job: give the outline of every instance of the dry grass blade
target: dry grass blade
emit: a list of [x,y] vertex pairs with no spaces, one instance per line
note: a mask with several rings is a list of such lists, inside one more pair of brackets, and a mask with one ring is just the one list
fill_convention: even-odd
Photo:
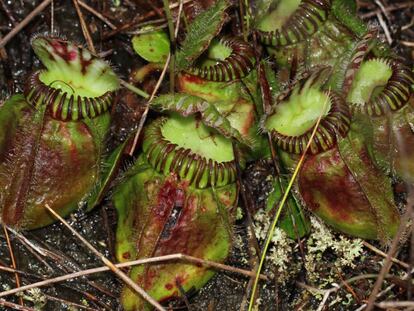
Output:
[[[272,97],[269,83],[266,77],[265,70],[263,63],[259,63],[259,80],[262,97],[263,111],[268,113],[271,108],[272,104]],[[282,168],[278,166],[280,166],[280,162],[277,158],[276,150],[275,150],[272,137],[270,133],[267,133],[267,139],[271,154],[272,163],[279,180],[282,192],[283,195],[285,190],[280,178]],[[294,217],[293,218],[291,207],[288,211],[291,217],[294,230],[299,247],[300,252],[303,263],[305,262],[305,253],[303,244],[301,240],[297,226]]]
[[65,220],[46,204],[45,207],[49,212],[66,226],[81,242],[99,258],[100,258],[103,263],[123,281],[132,289],[148,302],[152,305],[158,310],[165,311],[165,309],[155,300],[150,296],[139,286],[132,280],[123,272],[118,268],[86,240],[68,224]]
[[[303,153],[298,163],[286,189],[282,199],[279,204],[277,212],[271,225],[269,229],[266,241],[262,252],[262,256],[258,267],[256,272],[257,274],[254,285],[252,291],[251,297],[248,310],[252,311],[255,304],[256,295],[255,295],[258,284],[260,272],[261,272],[266,256],[267,250],[270,244],[275,228],[280,216],[282,209],[286,202],[291,189],[296,178],[305,159],[307,151],[308,151],[312,143],[322,118],[324,114],[321,114],[318,119],[313,130],[309,140]],[[325,102],[322,111],[324,111],[329,99],[329,94],[328,98]]]

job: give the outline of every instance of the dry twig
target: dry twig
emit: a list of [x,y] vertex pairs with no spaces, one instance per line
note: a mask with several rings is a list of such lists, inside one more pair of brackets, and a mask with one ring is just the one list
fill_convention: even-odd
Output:
[[35,311],[37,310],[27,307],[23,306],[9,302],[3,299],[0,299],[0,306],[6,306],[4,307],[10,308],[14,310],[23,311]]
[[4,47],[10,40],[24,28],[33,18],[39,14],[50,4],[52,0],[45,0],[40,4],[29,14],[16,26],[1,40],[0,41],[0,49]]
[[170,62],[171,56],[171,54],[169,54],[165,63],[164,67],[155,87],[148,101],[147,101],[145,109],[142,115],[135,135],[132,146],[129,152],[130,155],[132,156],[137,144],[148,114],[150,106],[150,104],[158,91],[159,87],[160,87],[163,80],[167,71],[168,66]]
[[78,4],[88,11],[94,15],[106,24],[113,30],[117,29],[117,26],[116,26],[103,15],[82,1],[78,0]]
[[[397,3],[389,5],[388,6],[384,8],[384,12],[390,12],[398,10],[405,9],[409,8],[414,7],[414,2],[410,1],[406,1],[408,2]],[[363,19],[367,19],[372,17],[381,12],[381,9],[378,9],[359,16]]]
[[[382,251],[366,241],[362,241],[363,245],[372,251],[381,256],[385,258],[387,257],[387,254]],[[401,261],[394,257],[392,257],[391,260],[395,263],[406,269],[410,268],[408,267],[410,266],[406,263]]]
[[93,54],[96,54],[96,49],[95,49],[89,29],[85,21],[81,10],[79,5],[78,0],[72,0],[74,4],[76,10],[80,21],[82,31],[85,38],[87,42],[88,48]]
[[[250,277],[255,275],[255,273],[250,271],[237,268],[214,262],[182,254],[172,254],[158,257],[148,258],[122,263],[113,265],[117,268],[122,268],[145,264],[166,262],[171,261],[176,261],[180,260],[198,265],[201,265],[217,269],[240,274]],[[2,292],[0,292],[0,297],[3,297],[34,288],[45,286],[77,278],[88,275],[109,271],[112,269],[107,266],[102,266],[72,273],[26,285],[21,287]],[[15,272],[15,270],[7,267],[1,267],[6,271],[11,272]],[[270,280],[266,275],[261,274],[259,277],[263,280]]]
[[399,242],[402,235],[406,228],[407,223],[409,218],[409,213],[405,213],[402,218],[398,231],[395,236],[388,252],[384,263],[382,267],[379,275],[376,281],[373,289],[368,300],[366,307],[366,311],[371,311],[375,305],[375,301],[380,290],[385,277],[392,265],[391,259],[395,254],[398,248]]
[[[165,309],[155,300],[150,296],[137,284],[133,281],[123,272],[110,261],[77,232],[58,214],[46,204],[45,207],[49,212],[66,226],[74,235],[108,267],[113,272],[123,281],[131,288],[143,298],[158,310],[165,311]],[[0,297],[2,296],[0,293]]]
[[[11,261],[13,270],[14,269],[17,269],[16,261],[8,232],[8,231],[5,225],[3,223],[3,229],[5,236],[7,244],[9,251]],[[15,277],[16,286],[17,288],[20,287],[20,279],[18,273],[14,273]],[[23,301],[22,297],[19,297],[19,302],[23,307]]]

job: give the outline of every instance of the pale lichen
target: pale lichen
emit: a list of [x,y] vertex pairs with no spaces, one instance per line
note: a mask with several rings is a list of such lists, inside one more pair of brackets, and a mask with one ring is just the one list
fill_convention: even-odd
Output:
[[[363,250],[362,240],[360,239],[346,237],[345,235],[334,233],[325,225],[315,217],[311,217],[312,232],[305,242],[305,251],[304,266],[306,273],[307,283],[321,289],[332,287],[332,283],[338,282],[339,277],[338,273],[342,273],[345,268],[351,268],[355,267],[357,260],[361,255]],[[276,228],[272,238],[269,250],[266,257],[266,261],[271,269],[275,274],[279,283],[282,284],[291,279],[303,268],[303,262],[298,254],[299,250],[297,241],[290,239],[282,229]],[[255,234],[260,243],[264,243],[272,219],[265,211],[260,211],[254,216],[255,230]],[[315,293],[316,298],[322,298],[321,294]]]
[[[321,222],[316,217],[311,217],[312,229],[312,233],[306,242],[307,250],[305,257],[305,266],[307,274],[307,280],[314,286],[321,288],[331,287],[332,283],[338,282],[339,274],[341,274],[344,268],[351,268],[355,267],[357,258],[361,256],[363,249],[362,239],[350,238],[340,234],[333,234],[330,229]],[[329,251],[329,258],[326,257]]]
[[[295,252],[297,251],[295,248],[296,242],[288,237],[282,229],[276,228],[273,234],[270,247],[266,257],[267,261],[270,265],[271,270],[275,273],[278,283],[283,284],[296,274],[300,269],[301,264],[300,261],[295,260]],[[254,217],[256,231],[255,232],[257,238],[261,243],[265,240],[271,221],[271,219],[267,213],[263,211],[259,211]]]

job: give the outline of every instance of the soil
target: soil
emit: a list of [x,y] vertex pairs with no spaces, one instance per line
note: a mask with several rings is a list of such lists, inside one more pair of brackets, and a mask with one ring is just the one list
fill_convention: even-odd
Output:
[[[100,261],[60,224],[54,224],[43,229],[19,233],[40,248],[50,251],[40,256],[17,235],[10,233],[11,241],[23,285],[75,271],[100,266]],[[55,0],[53,19],[49,7],[33,20],[8,43],[5,49],[7,57],[0,57],[0,93],[4,98],[23,89],[25,78],[32,70],[40,66],[30,46],[30,38],[35,34],[50,31],[52,22],[54,29],[65,37],[76,42],[84,43],[78,17],[71,0]],[[93,310],[121,310],[118,299],[123,284],[110,273],[102,273],[41,289],[46,301],[41,310],[78,310],[72,303],[87,305]],[[197,294],[188,294],[191,310],[239,310],[249,280],[236,274],[220,272]],[[111,35],[111,29],[87,11],[83,11],[97,49],[107,55],[106,59],[112,63],[116,71],[122,78],[127,79],[133,70],[144,64],[131,49],[130,36],[125,31]],[[69,223],[100,251],[113,261],[113,234],[116,223],[116,215],[108,199],[97,209],[87,215],[81,211],[69,216]],[[315,310],[321,301],[309,295],[294,282],[305,282],[304,270],[299,270],[293,279],[280,286],[270,281],[261,292],[261,310]],[[142,0],[134,1],[121,1],[118,7],[115,0],[95,1],[90,0],[85,2],[103,14],[118,26],[140,20],[147,21],[159,18],[156,8],[162,8],[161,1]],[[391,11],[386,19],[393,42],[392,46],[405,60],[407,64],[414,65],[414,6]],[[108,149],[122,141],[135,126],[140,117],[144,100],[124,90],[117,96],[120,103],[114,111],[115,117]],[[41,0],[0,0],[0,33],[3,37],[21,20],[39,4]],[[268,177],[270,169],[267,163],[252,163],[244,174],[247,188],[255,199],[258,208],[262,208],[269,189]],[[249,269],[248,263],[243,263],[249,256],[246,229],[246,217],[238,221],[235,230],[241,238],[242,245],[234,248],[226,264]],[[354,274],[377,273],[382,258],[365,249],[361,261],[355,268],[342,271],[342,278],[346,279]],[[10,258],[5,236],[1,230],[0,237],[0,266],[10,266]],[[0,272],[0,291],[15,287],[14,274]],[[361,17],[380,10],[374,1],[359,1]],[[354,300],[350,305],[335,304],[325,310],[349,310],[357,308],[361,304]],[[34,293],[25,293],[25,306],[33,307]],[[398,287],[391,294],[406,300],[404,287]],[[409,253],[407,245],[400,252],[400,260],[408,261]],[[186,310],[184,300],[170,304],[176,309]],[[374,15],[364,20],[378,27],[378,18]],[[370,288],[369,282],[359,282],[360,292]],[[207,2],[200,1],[192,11],[201,10]],[[9,302],[19,303],[18,297],[6,297]],[[327,261],[335,256],[328,251],[325,255]],[[398,4],[389,0],[383,2],[386,6]],[[294,259],[300,262],[301,258],[297,250]],[[148,83],[146,87],[152,88],[154,83]],[[383,34],[383,28],[379,26],[379,30]],[[392,272],[402,272],[396,268]],[[0,310],[8,310],[0,305]],[[410,1],[399,1],[406,4]]]

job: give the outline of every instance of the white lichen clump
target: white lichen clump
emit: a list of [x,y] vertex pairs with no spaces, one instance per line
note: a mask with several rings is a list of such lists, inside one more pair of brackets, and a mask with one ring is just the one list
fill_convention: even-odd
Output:
[[[275,228],[269,249],[267,253],[266,260],[270,264],[270,268],[276,275],[277,283],[283,284],[292,277],[300,270],[301,262],[294,259],[296,248],[296,241],[289,238],[283,230],[279,228]],[[267,213],[263,211],[259,211],[254,217],[256,231],[255,232],[257,239],[261,242],[265,241],[268,230],[271,223],[271,219]]]
[[[307,273],[307,280],[315,286],[322,288],[328,286],[332,283],[337,282],[339,277],[338,274],[346,267],[354,268],[357,259],[362,254],[363,248],[362,240],[355,238],[349,238],[343,235],[339,234],[334,235],[326,226],[315,217],[311,217],[312,232],[306,243],[307,248],[305,260],[305,266]],[[331,255],[329,259],[324,258],[328,250]]]
[[[347,237],[341,234],[334,234],[331,230],[315,217],[311,217],[312,230],[310,236],[306,239],[305,246],[305,266],[307,283],[322,289],[332,287],[333,283],[338,282],[339,277],[338,273],[342,273],[342,270],[347,267],[355,267],[357,260],[361,255],[363,250],[363,245],[361,239]],[[290,239],[282,229],[276,227],[267,255],[267,263],[269,263],[269,268],[275,273],[279,283],[283,284],[298,273],[302,267],[297,241]],[[254,216],[255,230],[255,234],[260,243],[264,243],[271,221],[269,216],[265,211],[260,211]]]

